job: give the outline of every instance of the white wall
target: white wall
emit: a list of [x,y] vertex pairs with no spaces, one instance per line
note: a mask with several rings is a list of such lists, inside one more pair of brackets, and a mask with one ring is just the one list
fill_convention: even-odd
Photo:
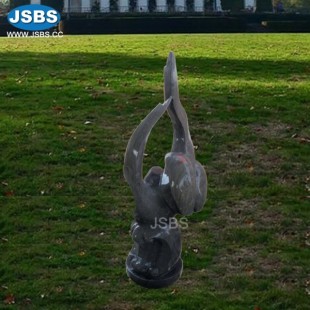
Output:
[[119,0],[119,11],[122,12],[128,12],[129,10],[129,0]]
[[197,12],[203,12],[204,10],[204,1],[202,0],[194,0],[194,10]]
[[249,8],[253,8],[254,12],[256,8],[256,0],[244,0],[244,8],[247,9]]
[[186,4],[185,0],[175,0],[175,7],[176,11],[182,12],[186,10]]
[[167,4],[166,0],[157,0],[156,2],[157,6],[156,11],[159,12],[166,12],[167,10]]
[[100,0],[100,11],[103,12],[109,12],[110,10],[110,1],[108,0]]
[[41,0],[31,0],[30,3],[31,4],[41,4]]
[[64,0],[64,7],[63,11],[66,12],[68,11],[68,0]]
[[215,11],[221,12],[219,11],[223,11],[222,10],[221,0],[216,0],[214,1]]
[[146,0],[138,0],[137,3],[137,11],[140,12],[147,12],[148,10],[148,1]]
[[81,11],[84,12],[90,12],[91,10],[91,5],[90,0],[82,0],[81,3]]

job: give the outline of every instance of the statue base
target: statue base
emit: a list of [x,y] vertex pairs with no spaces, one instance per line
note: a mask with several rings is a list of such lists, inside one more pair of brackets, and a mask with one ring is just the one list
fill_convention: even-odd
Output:
[[135,272],[135,271],[131,266],[129,258],[129,256],[126,261],[126,271],[128,276],[135,282],[141,286],[145,287],[146,288],[163,288],[168,286],[172,284],[178,280],[182,273],[183,267],[183,262],[181,258],[180,258],[174,266],[168,273],[161,277],[155,278],[148,278],[143,276],[143,274]]

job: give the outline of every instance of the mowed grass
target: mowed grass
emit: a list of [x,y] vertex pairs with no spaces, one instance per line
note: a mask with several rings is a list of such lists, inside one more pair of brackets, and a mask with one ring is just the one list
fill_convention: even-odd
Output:
[[[309,154],[310,131],[309,127],[310,81],[310,36],[293,34],[239,35],[66,36],[61,39],[0,39],[0,213],[0,309],[263,309],[308,309],[310,295],[309,263],[310,257],[309,203],[310,191]],[[188,217],[189,228],[182,231],[184,269],[182,277],[176,284],[166,289],[148,290],[137,286],[126,277],[125,260],[132,244],[129,229],[133,219],[134,201],[122,175],[123,154],[132,131],[156,104],[163,101],[163,83],[162,70],[170,50],[176,53],[178,67],[181,99],[188,114],[193,142],[196,146],[196,157],[206,168],[209,184],[208,201],[201,212]],[[164,154],[170,150],[172,135],[171,124],[167,114],[152,131],[146,151],[145,172],[153,165],[163,165]]]

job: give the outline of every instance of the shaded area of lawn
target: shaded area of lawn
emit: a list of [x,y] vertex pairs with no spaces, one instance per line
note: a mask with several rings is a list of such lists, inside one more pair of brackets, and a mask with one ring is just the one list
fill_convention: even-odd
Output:
[[[134,309],[172,309],[253,309],[257,306],[263,309],[305,309],[308,300],[309,220],[309,86],[310,58],[305,52],[310,46],[309,38],[302,35],[229,35],[199,36],[178,35],[174,36],[112,36],[68,37],[63,41],[31,40],[1,40],[2,47],[0,69],[0,137],[1,151],[0,174],[1,211],[0,228],[1,263],[0,270],[0,296],[4,306],[8,296],[13,293],[18,307],[26,306],[49,309]],[[171,288],[158,291],[147,291],[128,281],[124,268],[125,260],[131,245],[129,230],[134,206],[132,196],[122,176],[123,154],[132,131],[140,121],[162,99],[162,69],[168,50],[176,51],[179,73],[181,99],[189,115],[190,126],[198,160],[205,165],[209,179],[209,200],[202,212],[189,217],[189,229],[182,231],[184,272],[179,282]],[[163,165],[163,155],[169,151],[172,133],[169,119],[165,115],[151,134],[145,157],[145,171],[154,164]]]

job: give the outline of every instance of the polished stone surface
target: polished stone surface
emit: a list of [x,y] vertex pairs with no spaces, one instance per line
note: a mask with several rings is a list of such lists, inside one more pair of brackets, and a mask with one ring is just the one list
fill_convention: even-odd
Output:
[[[138,284],[148,288],[159,288],[168,286],[175,282],[181,275],[183,266],[181,255],[181,236],[179,227],[174,216],[177,214],[188,215],[201,210],[206,200],[207,190],[207,178],[204,168],[195,158],[194,149],[189,130],[187,115],[180,101],[175,57],[171,51],[164,69],[164,90],[165,102],[156,106],[146,117],[136,129],[129,140],[125,154],[124,169],[124,175],[133,193],[136,205],[135,214],[135,220],[131,228],[131,233],[134,243],[126,262],[126,270],[129,277]],[[167,110],[173,126],[173,138],[171,151],[165,157],[165,167],[152,167],[144,178],[142,173],[144,152],[148,137],[155,124]]]

